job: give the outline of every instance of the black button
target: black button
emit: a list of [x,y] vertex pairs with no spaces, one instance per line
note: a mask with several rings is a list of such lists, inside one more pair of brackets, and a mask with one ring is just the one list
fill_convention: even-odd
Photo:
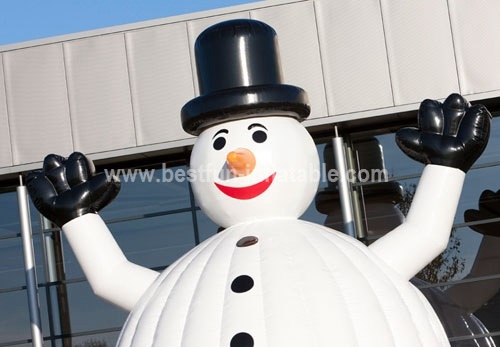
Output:
[[253,279],[249,276],[245,275],[241,275],[234,279],[231,285],[231,290],[236,293],[241,293],[245,292],[249,290],[253,287],[254,283]]
[[237,247],[247,247],[255,244],[258,242],[258,238],[254,236],[247,236],[242,238],[236,243]]
[[254,345],[254,341],[251,335],[247,333],[243,332],[237,334],[232,338],[230,343],[230,347],[253,347]]

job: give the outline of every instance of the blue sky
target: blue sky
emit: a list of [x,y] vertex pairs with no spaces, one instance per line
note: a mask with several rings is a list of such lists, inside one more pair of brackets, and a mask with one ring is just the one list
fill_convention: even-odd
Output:
[[130,23],[223,7],[253,2],[257,0],[123,0],[0,0],[0,45],[26,41],[36,39]]

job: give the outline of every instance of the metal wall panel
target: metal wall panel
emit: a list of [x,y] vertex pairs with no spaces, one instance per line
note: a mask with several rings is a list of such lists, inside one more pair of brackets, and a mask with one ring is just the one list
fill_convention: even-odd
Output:
[[198,97],[199,91],[197,79],[197,72],[196,67],[194,50],[194,46],[196,39],[201,32],[210,26],[217,23],[228,20],[244,18],[249,18],[249,12],[238,12],[224,15],[204,18],[187,22],[188,27],[189,45],[191,55],[193,71],[193,81],[195,89],[195,93]]
[[62,49],[60,44],[54,44],[7,52],[3,54],[8,113],[11,135],[13,158],[14,165],[40,161],[49,153],[58,153],[62,155],[67,155],[73,151],[67,92]]
[[459,92],[458,81],[448,12],[446,0],[393,1],[387,0],[381,0],[390,68],[395,104],[397,105],[418,102],[426,98],[443,98],[453,92]]
[[278,37],[284,81],[284,83],[299,86],[307,91],[311,106],[311,118],[328,116],[325,91],[319,50],[319,46],[313,2],[304,2],[287,5],[274,6],[257,10],[250,12],[250,17],[265,22],[270,25],[276,30]]
[[3,71],[3,59],[0,53],[0,167],[8,166],[12,166],[12,159],[11,142],[9,126],[7,110],[6,98],[5,89],[5,83]]
[[138,145],[150,144],[181,139],[189,137],[182,129],[180,118],[180,110],[185,103],[194,97],[194,92],[186,23],[179,23],[125,33],[126,40],[136,132]]
[[500,46],[500,0],[479,0],[473,1],[455,0],[449,2],[453,35],[461,89],[463,94],[470,94],[496,90],[500,90],[500,70],[499,66]]
[[363,1],[362,7],[358,2],[342,1],[319,0],[315,2],[323,65],[328,102],[329,114],[333,115],[392,106],[393,102],[380,8],[378,0]]
[[124,34],[113,34],[66,42],[63,44],[67,69],[68,89],[75,149],[87,153],[93,153],[136,146],[128,71],[127,67]]

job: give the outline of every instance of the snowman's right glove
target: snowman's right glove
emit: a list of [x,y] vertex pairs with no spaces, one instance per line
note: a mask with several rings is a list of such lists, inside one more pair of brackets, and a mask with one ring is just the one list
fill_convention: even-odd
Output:
[[95,174],[95,169],[93,163],[81,153],[75,152],[66,159],[58,155],[52,154],[47,156],[44,161],[42,170],[32,172],[27,175],[27,189],[34,204],[41,214],[60,227],[73,219],[89,213],[96,213],[112,201],[117,195],[120,189],[120,182],[114,177],[109,178],[103,173]]
[[422,102],[418,114],[418,128],[402,128],[396,134],[396,141],[399,147],[410,157],[425,164],[433,164],[456,168],[466,173],[484,150],[489,140],[491,115],[483,105],[471,106],[460,94],[451,94],[443,103],[427,99]]

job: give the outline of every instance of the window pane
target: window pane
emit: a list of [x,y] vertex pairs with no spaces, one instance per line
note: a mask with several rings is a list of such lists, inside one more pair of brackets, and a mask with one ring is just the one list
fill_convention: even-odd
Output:
[[[394,211],[394,206],[405,215],[408,210],[412,202],[411,201],[419,182],[419,178],[401,179],[390,182],[364,184],[357,188],[364,200],[364,211],[368,219],[367,225],[371,236],[382,234],[390,230],[402,222],[402,218],[398,224],[396,215],[398,211]],[[490,191],[494,193],[500,189],[500,184],[497,177],[500,177],[500,166],[484,168],[469,171],[465,180],[456,214],[454,220],[454,224],[460,224],[466,222],[464,216],[467,210],[478,210],[480,197],[486,191]],[[500,193],[496,202],[499,215],[490,215],[495,211],[490,211],[488,218],[500,218]],[[337,202],[332,212],[333,214],[341,207]],[[332,197],[338,201],[338,194]],[[397,187],[399,186],[402,191],[398,192]],[[379,225],[382,221],[385,225]]]
[[110,224],[109,227],[123,251],[129,260],[133,262],[144,266],[151,267],[164,266],[169,265],[183,255],[195,245],[194,230],[191,216],[191,212],[186,212],[152,218],[148,218],[137,220]]
[[[378,155],[383,162],[389,174],[389,178],[392,178],[416,174],[420,174],[424,166],[424,165],[411,159],[399,149],[395,141],[395,134],[390,133],[373,137],[378,141],[380,147],[380,151],[374,151],[374,148],[364,148],[364,152],[358,153],[358,156],[368,156],[370,152]],[[373,138],[365,138],[359,139],[355,139],[353,144],[354,149],[359,151],[361,148],[361,144],[366,144],[366,140],[370,140]]]
[[[0,289],[2,289],[23,286],[26,284],[24,267],[24,259],[22,241],[21,237],[17,237],[1,240],[0,241]],[[44,283],[44,278],[42,256],[42,252],[39,235],[33,235],[33,246],[34,250],[37,275],[37,279],[39,283]]]
[[[366,237],[369,240],[377,239],[389,231],[401,224],[409,207],[408,200],[412,195],[418,182],[418,178],[395,181],[364,184],[354,188],[353,203],[357,201],[359,205],[359,210],[362,225],[367,234]],[[335,230],[343,230],[343,220],[339,194],[336,186],[332,188],[319,191],[315,199],[315,207],[318,213],[321,213],[324,217],[318,222]]]
[[[157,167],[153,169],[142,169],[143,173],[153,174],[150,178],[141,180],[138,172],[136,177],[135,182],[130,182],[131,178],[120,177],[122,185],[121,191],[115,200],[108,206],[102,210],[101,214],[105,220],[125,217],[140,216],[144,214],[187,208],[190,206],[188,184],[187,179],[177,180],[172,176],[177,172],[187,172],[186,166],[179,166],[177,167],[167,168]],[[131,169],[132,173],[136,172]]]
[[[17,191],[0,194],[0,237],[6,235],[16,234],[21,232],[21,229],[19,221],[19,214],[17,192]],[[39,220],[39,216],[38,212],[32,203],[30,198],[29,200],[30,206],[29,205],[30,211],[32,228],[34,231],[39,230],[40,226]]]
[[[169,265],[183,255],[194,246],[194,230],[190,212],[162,216],[109,224],[107,224],[122,250],[130,261],[146,267],[163,267]],[[78,278],[84,276],[69,245],[63,236],[65,257],[66,273],[67,279]]]
[[300,219],[312,222],[314,223],[323,224],[325,218],[326,217],[317,211],[314,199],[312,202],[304,213],[300,218]]
[[454,249],[452,253],[460,261],[460,266],[463,270],[456,275],[453,279],[474,278],[500,274],[500,254],[498,251],[500,248],[500,238],[486,235],[481,235],[468,227],[464,227],[453,230],[448,249]]
[[382,183],[376,183],[360,187],[361,195],[363,197],[362,206],[366,220],[368,239],[377,239],[398,226],[402,223],[410,207],[413,196],[418,185],[419,178],[407,179]]
[[111,333],[106,333],[89,335],[76,337],[72,337],[73,347],[110,347],[115,346],[117,339],[118,341],[119,332],[109,332]]
[[[25,285],[25,278],[24,263],[22,245],[22,241],[20,237],[11,239],[0,240],[0,287],[1,289],[16,287]],[[40,273],[38,268],[36,272]]]
[[[451,286],[428,288],[422,290],[435,309],[441,319],[449,337],[459,337],[500,332],[500,320],[498,319],[500,311],[499,279],[485,280],[463,284],[458,284]],[[485,343],[488,339],[483,340],[479,337],[478,346],[491,346]],[[496,336],[494,339],[496,343],[500,342]],[[463,346],[458,343],[453,346]]]
[[500,153],[498,150],[500,147],[500,117],[494,117],[492,123],[489,141],[487,146],[485,150],[481,156],[474,165],[477,165],[500,161]]
[[328,185],[327,176],[326,174],[331,167],[325,163],[330,161],[330,159],[333,155],[333,153],[331,145],[331,141],[324,143],[320,143],[316,145],[320,161],[320,172],[321,176],[319,185],[318,189],[325,189]]
[[488,347],[493,346],[491,347],[497,346],[500,341],[497,337],[486,337],[484,338],[477,338],[461,339],[457,341],[451,341],[450,344],[451,347],[478,347],[484,346]]
[[197,217],[197,222],[200,239],[200,243],[201,242],[216,234],[219,230],[220,227],[211,221],[206,215],[203,211],[199,210],[196,215]]
[[[478,208],[479,200],[483,192],[487,190],[494,192],[498,191],[500,188],[500,182],[498,178],[500,177],[500,166],[494,166],[485,168],[470,170],[466,176],[462,193],[455,220],[455,223],[464,223],[464,214],[466,210],[473,209],[477,210]],[[500,203],[498,200],[498,206]],[[499,207],[499,213],[500,211],[500,205]]]
[[25,290],[10,292],[0,294],[0,342],[5,342],[29,339],[31,338],[30,321],[27,299],[27,294]]
[[87,282],[67,284],[71,331],[74,333],[79,333],[91,330],[95,330],[120,327],[123,325],[128,314],[124,311],[111,304],[104,301],[95,296]]

